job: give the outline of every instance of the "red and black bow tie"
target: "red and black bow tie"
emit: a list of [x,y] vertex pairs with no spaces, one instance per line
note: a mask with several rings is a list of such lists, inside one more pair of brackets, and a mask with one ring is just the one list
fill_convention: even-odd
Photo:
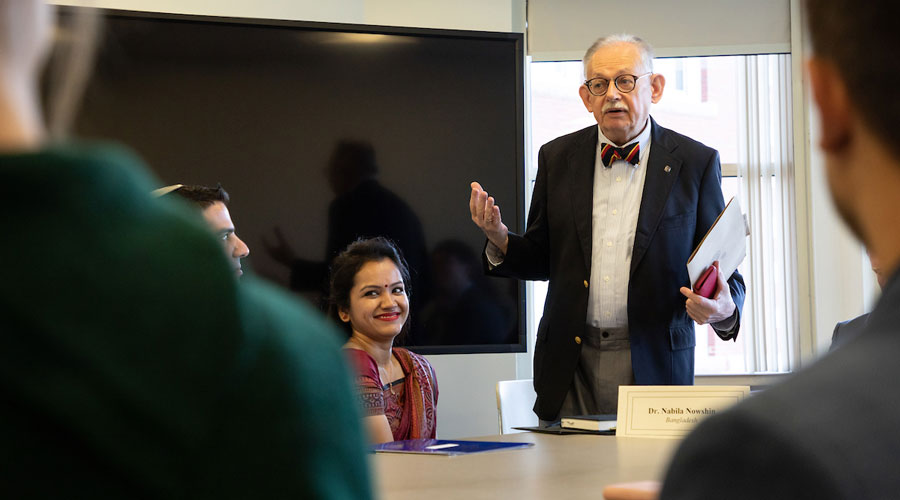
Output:
[[605,143],[601,143],[601,159],[605,167],[610,168],[613,162],[617,160],[622,160],[634,165],[638,164],[640,156],[640,146],[638,141],[620,148],[616,148],[611,144]]

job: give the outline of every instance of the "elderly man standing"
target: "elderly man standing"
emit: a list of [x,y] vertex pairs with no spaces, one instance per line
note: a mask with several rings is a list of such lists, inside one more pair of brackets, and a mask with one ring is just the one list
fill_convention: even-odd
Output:
[[692,293],[685,265],[691,253],[724,207],[718,152],[659,125],[649,116],[650,105],[661,99],[666,79],[652,70],[652,49],[641,39],[627,34],[598,39],[584,56],[585,82],[578,90],[586,108],[595,118],[598,124],[551,141],[540,149],[538,172],[525,234],[510,233],[502,221],[499,206],[477,182],[472,184],[470,209],[473,221],[487,236],[485,263],[491,274],[525,279],[550,280],[543,316],[538,330],[534,357],[535,411],[541,420],[550,421],[565,415],[615,413],[619,384],[693,384],[694,368],[695,322],[711,324],[722,339],[736,338],[745,289],[741,275],[719,276],[718,290],[711,301]]

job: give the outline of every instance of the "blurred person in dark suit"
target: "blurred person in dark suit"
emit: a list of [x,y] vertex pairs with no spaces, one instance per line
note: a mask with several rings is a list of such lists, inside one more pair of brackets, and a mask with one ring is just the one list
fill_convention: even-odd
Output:
[[[836,324],[832,336],[832,341],[830,349],[834,349],[840,346],[863,331],[868,322],[870,313],[865,313],[850,320],[840,322]],[[873,255],[871,251],[867,251],[871,266],[880,289],[884,288],[887,278],[881,267],[880,261]]]
[[900,62],[895,55],[900,46],[900,32],[896,27],[900,4],[891,0],[807,0],[802,4],[814,51],[807,67],[812,94],[821,122],[819,145],[824,153],[828,184],[837,210],[852,231],[878,259],[886,278],[881,298],[860,333],[787,381],[752,397],[723,414],[706,419],[684,441],[671,462],[660,497],[667,500],[724,498],[731,499],[896,499],[900,490],[900,431],[897,424],[900,414],[900,289],[897,270],[900,263],[900,129],[895,125],[900,115],[900,100],[893,98],[900,83]]

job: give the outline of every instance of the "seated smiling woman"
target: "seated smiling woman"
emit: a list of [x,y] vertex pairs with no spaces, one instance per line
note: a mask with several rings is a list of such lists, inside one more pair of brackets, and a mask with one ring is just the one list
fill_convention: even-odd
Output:
[[436,434],[436,409],[438,390],[434,369],[424,357],[402,348],[393,348],[394,339],[403,331],[409,316],[409,271],[399,251],[389,240],[380,237],[354,242],[333,261],[330,285],[330,298],[332,314],[349,327],[351,334],[344,346],[345,352],[356,372],[356,385],[364,416],[364,424],[371,442],[376,443],[419,438],[434,438]]

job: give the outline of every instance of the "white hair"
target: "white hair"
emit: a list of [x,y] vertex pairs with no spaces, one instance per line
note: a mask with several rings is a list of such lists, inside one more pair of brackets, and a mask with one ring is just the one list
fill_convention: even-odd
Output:
[[585,78],[587,79],[589,72],[589,66],[594,53],[600,48],[611,45],[621,43],[627,43],[635,45],[639,49],[641,66],[648,72],[653,72],[653,62],[654,54],[652,46],[642,39],[636,36],[628,34],[616,34],[599,38],[588,48],[584,56],[583,61]]

